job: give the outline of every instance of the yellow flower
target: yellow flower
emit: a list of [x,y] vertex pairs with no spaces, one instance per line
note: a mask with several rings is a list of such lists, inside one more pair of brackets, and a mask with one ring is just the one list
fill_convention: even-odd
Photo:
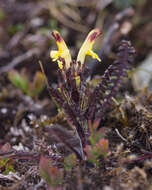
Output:
[[[70,64],[72,60],[71,57],[69,50],[66,45],[66,44],[60,34],[56,30],[52,32],[52,34],[56,41],[58,48],[58,50],[54,50],[50,52],[50,55],[53,60],[53,61],[57,61],[58,63],[59,68],[61,69],[63,68],[63,64],[61,60],[59,60],[59,58],[63,58],[65,61],[65,65],[66,69],[70,68]],[[85,59],[86,54],[87,55],[89,55],[93,58],[99,60],[97,61],[101,61],[101,60],[96,53],[92,50],[95,40],[101,33],[100,29],[96,28],[97,29],[93,29],[88,35],[81,48],[80,49],[78,54],[76,63],[80,62],[82,67],[83,64]]]
[[64,59],[66,64],[65,67],[66,65],[66,69],[68,69],[70,67],[71,57],[69,50],[66,45],[66,44],[61,36],[58,31],[54,30],[52,33],[52,34],[56,41],[58,47],[58,51],[52,50],[50,53],[50,57],[51,57],[53,61],[57,61],[58,63],[59,68],[62,69],[63,67],[62,62],[59,60],[58,60],[60,57]]
[[94,53],[92,49],[93,49],[93,46],[96,38],[100,35],[101,35],[101,33],[100,29],[96,28],[97,29],[93,29],[92,32],[91,30],[87,37],[80,49],[77,57],[77,62],[81,61],[79,62],[81,62],[81,66],[84,62],[85,58],[86,55],[90,55],[93,58],[99,60],[97,61],[101,61],[101,60],[96,53]]

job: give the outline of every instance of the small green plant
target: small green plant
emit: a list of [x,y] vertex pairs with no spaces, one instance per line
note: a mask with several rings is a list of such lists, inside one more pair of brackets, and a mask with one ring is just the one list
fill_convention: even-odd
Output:
[[100,163],[99,161],[100,157],[101,156],[106,157],[109,151],[109,145],[108,140],[103,138],[98,141],[97,143],[94,143],[94,140],[93,143],[91,138],[90,137],[91,145],[87,145],[85,148],[85,151],[87,155],[88,159],[88,161],[89,161],[97,165],[101,164]]
[[73,153],[69,154],[69,155],[65,157],[64,162],[64,167],[66,171],[68,171],[72,169],[72,168],[76,166],[77,160],[77,158],[75,154]]
[[29,96],[35,98],[33,97],[38,97],[38,96],[44,88],[45,86],[45,76],[39,71],[37,71],[32,82],[31,83],[26,73],[25,72],[21,72],[19,73],[18,71],[14,70],[10,70],[8,74],[8,77],[9,79],[14,85],[22,90],[23,90],[23,92]]
[[22,23],[17,23],[19,24],[15,24],[9,25],[8,29],[8,33],[11,35],[13,35],[17,32],[22,31],[24,26]]
[[9,158],[0,158],[0,169],[2,173],[6,175],[10,173],[8,172],[15,172],[14,165],[13,164],[13,160]]
[[52,160],[43,156],[41,156],[39,165],[40,175],[46,180],[47,184],[55,189],[62,183],[63,176],[63,172],[61,168],[60,170],[57,166],[53,165],[53,164]]

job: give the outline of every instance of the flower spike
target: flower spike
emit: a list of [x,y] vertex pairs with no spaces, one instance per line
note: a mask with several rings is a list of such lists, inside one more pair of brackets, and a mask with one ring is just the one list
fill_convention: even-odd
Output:
[[58,50],[52,50],[50,53],[50,57],[51,57],[53,61],[57,61],[58,63],[59,68],[62,69],[63,67],[62,63],[59,59],[59,58],[63,58],[65,61],[66,65],[66,69],[68,69],[70,67],[71,57],[69,50],[70,49],[68,49],[66,44],[61,36],[58,31],[54,30],[52,33],[52,35],[55,39],[57,44]]
[[98,55],[95,52],[94,53],[92,49],[96,38],[100,35],[102,34],[100,29],[96,28],[97,29],[93,29],[88,35],[86,39],[80,49],[77,57],[77,63],[80,62],[81,62],[81,65],[83,65],[85,58],[86,55],[90,55],[93,59],[97,59],[98,61],[102,61],[101,60]]

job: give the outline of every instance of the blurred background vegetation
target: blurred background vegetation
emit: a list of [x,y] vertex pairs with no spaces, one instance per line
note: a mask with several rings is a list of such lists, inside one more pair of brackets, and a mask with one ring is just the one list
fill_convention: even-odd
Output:
[[85,0],[8,0],[1,0],[0,3],[0,76],[1,84],[3,84],[2,78],[6,77],[6,73],[13,69],[20,71],[24,69],[32,81],[34,75],[39,68],[38,61],[41,60],[44,65],[46,72],[50,82],[54,82],[56,79],[56,72],[57,64],[53,63],[50,58],[49,53],[51,49],[56,49],[56,44],[51,35],[51,31],[55,29],[59,31],[62,35],[70,49],[74,60],[80,47],[88,32],[95,27],[101,28],[103,35],[101,40],[100,38],[96,44],[95,48],[99,55],[103,59],[102,63],[96,63],[88,58],[87,61],[88,65],[92,68],[92,73],[101,74],[108,66],[115,57],[115,49],[119,44],[121,39],[129,39],[135,47],[137,54],[135,62],[133,66],[137,66],[151,54],[152,44],[152,19],[151,15],[152,9],[152,2],[149,0],[95,0],[91,1]]

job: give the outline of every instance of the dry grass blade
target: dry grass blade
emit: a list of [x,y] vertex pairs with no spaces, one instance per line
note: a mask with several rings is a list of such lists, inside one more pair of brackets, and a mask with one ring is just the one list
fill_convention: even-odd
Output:
[[68,131],[64,128],[58,125],[53,125],[55,126],[49,126],[51,127],[47,126],[45,127],[47,131],[49,131],[51,136],[55,138],[56,140],[65,144],[67,148],[68,148],[77,155],[78,159],[83,160],[85,159],[85,157],[82,147],[81,143],[79,139],[80,138],[78,138],[74,136]]
[[69,19],[63,14],[62,14],[60,9],[56,7],[58,6],[57,5],[56,2],[52,1],[48,3],[49,11],[50,9],[50,14],[53,15],[54,19],[55,18],[64,25],[73,29],[74,30],[81,32],[87,32],[88,30],[89,29],[85,26],[81,24],[74,22]]

